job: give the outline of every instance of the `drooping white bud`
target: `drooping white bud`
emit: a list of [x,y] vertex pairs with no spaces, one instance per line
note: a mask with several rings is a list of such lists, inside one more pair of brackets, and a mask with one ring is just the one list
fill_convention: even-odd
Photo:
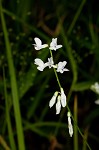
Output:
[[73,127],[71,121],[71,115],[69,111],[67,114],[68,120],[68,122],[69,134],[71,138],[73,134]]
[[58,92],[56,91],[51,99],[49,103],[49,106],[50,108],[55,104],[57,96],[58,96]]
[[61,100],[60,102],[61,99],[60,94],[57,99],[56,108],[56,114],[59,114],[61,109]]
[[66,96],[64,92],[63,88],[61,88],[61,101],[62,107],[65,107],[66,105]]

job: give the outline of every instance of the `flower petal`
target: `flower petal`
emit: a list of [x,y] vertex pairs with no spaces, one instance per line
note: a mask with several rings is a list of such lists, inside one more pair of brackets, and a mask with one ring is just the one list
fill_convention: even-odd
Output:
[[62,61],[64,62],[59,62],[57,65],[57,72],[63,73],[65,71],[70,71],[66,68],[64,68],[67,63],[66,61]]
[[99,83],[97,82],[96,82],[92,85],[91,86],[91,91],[92,89],[95,93],[99,94]]
[[53,47],[57,45],[57,38],[52,38],[52,42],[50,43],[50,47]]
[[95,102],[95,104],[99,105],[99,100],[98,98]]
[[39,38],[35,37],[34,40],[36,44],[36,45],[40,45],[41,47],[42,43],[42,42]]
[[46,63],[49,68],[53,67],[54,63],[53,58],[51,56],[49,59],[48,57],[48,62]]
[[43,71],[44,69],[44,67],[43,66],[39,66],[36,68],[40,71]]
[[39,50],[43,48],[48,47],[48,44],[42,44],[42,41],[38,38],[36,37],[34,38],[35,44],[31,44],[34,45],[35,50]]
[[44,63],[41,59],[37,58],[34,60],[34,64],[38,65],[37,69],[41,71],[43,71],[44,67],[45,69],[45,64]]
[[63,46],[61,45],[57,45],[57,38],[52,38],[52,43],[51,41],[49,49],[51,50],[55,50],[55,51]]
[[61,45],[57,45],[56,48],[57,49],[61,48],[63,46]]
[[41,45],[42,48],[44,48],[48,47],[48,44],[45,44]]

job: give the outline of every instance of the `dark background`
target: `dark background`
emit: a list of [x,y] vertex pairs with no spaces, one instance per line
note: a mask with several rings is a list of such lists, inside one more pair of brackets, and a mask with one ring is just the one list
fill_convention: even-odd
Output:
[[[20,108],[22,116],[22,121],[23,125],[25,142],[27,150],[67,150],[76,150],[74,147],[74,135],[71,139],[68,133],[67,114],[67,108],[63,108],[60,115],[55,115],[55,106],[50,109],[48,105],[50,100],[56,90],[60,91],[54,74],[53,69],[46,69],[42,72],[38,71],[34,63],[34,58],[40,58],[45,62],[50,55],[49,50],[45,49],[36,52],[32,44],[34,44],[34,38],[37,37],[41,39],[43,43],[50,43],[52,38],[58,38],[58,43],[63,45],[62,49],[60,49],[53,53],[54,58],[56,63],[60,61],[66,60],[67,62],[66,68],[68,68],[70,72],[65,72],[62,74],[58,74],[62,86],[67,96],[68,105],[73,115],[76,114],[77,116],[77,125],[80,129],[86,139],[92,150],[96,150],[99,145],[99,106],[94,103],[99,97],[98,95],[90,89],[91,85],[99,81],[99,9],[98,0],[81,0],[83,1],[75,0],[77,1],[71,0],[35,0],[12,0],[6,1],[3,0],[2,3],[3,7],[3,11],[6,23],[8,35],[11,47],[16,73],[20,102]],[[7,125],[5,111],[5,102],[3,76],[3,66],[5,69],[8,95],[11,96],[11,92],[10,77],[9,73],[5,43],[4,38],[4,34],[2,29],[2,25],[0,22],[0,133],[10,147],[9,137],[7,129]],[[14,114],[13,105],[11,105],[9,111],[15,140],[17,145],[16,135],[15,120]],[[76,136],[78,143],[79,150],[84,150],[88,149],[88,147],[84,148],[84,139],[79,132]],[[74,107],[74,106],[77,101],[77,115],[74,108]],[[0,143],[0,150],[3,150],[3,146]],[[28,122],[31,126],[27,126]],[[31,127],[35,124],[35,128]],[[72,123],[75,124],[73,121],[72,119]],[[72,87],[73,81],[74,83]]]

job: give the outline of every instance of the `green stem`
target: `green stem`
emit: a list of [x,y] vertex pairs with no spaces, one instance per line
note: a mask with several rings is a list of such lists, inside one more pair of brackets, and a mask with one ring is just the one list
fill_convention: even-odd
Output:
[[87,150],[87,146],[85,141],[87,141],[88,135],[89,126],[87,126],[84,132],[84,135],[83,146],[82,150]]
[[76,124],[74,124],[74,150],[78,150],[78,135],[77,122],[78,118],[77,120],[77,95],[75,95],[74,102],[74,119]]
[[[58,75],[55,68],[53,68],[54,70],[55,75],[60,89],[60,91],[62,87],[59,80]],[[53,58],[52,51],[50,49],[50,54],[53,60]]]

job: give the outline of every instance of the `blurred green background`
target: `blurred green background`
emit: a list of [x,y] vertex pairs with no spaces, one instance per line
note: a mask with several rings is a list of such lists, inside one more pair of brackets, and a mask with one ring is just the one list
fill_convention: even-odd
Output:
[[[94,103],[99,97],[97,94],[90,89],[91,85],[99,81],[99,9],[98,0],[68,0],[27,0],[0,0],[0,150],[88,150],[96,150],[99,145],[99,106]],[[54,73],[53,69],[46,69],[42,72],[38,71],[36,65],[34,65],[34,58],[40,58],[45,62],[50,55],[49,50],[46,48],[36,52],[33,45],[35,36],[39,38],[45,43],[50,43],[53,37],[58,39],[58,44],[63,44],[62,48],[53,53],[54,58],[56,63],[60,61],[66,60],[69,71],[62,74],[58,74],[62,86],[67,96],[68,105],[73,117],[72,123],[74,127],[74,134],[72,138],[69,136],[67,118],[67,108],[63,108],[60,115],[55,115],[55,107],[49,109],[49,102],[55,91],[59,89]]]

